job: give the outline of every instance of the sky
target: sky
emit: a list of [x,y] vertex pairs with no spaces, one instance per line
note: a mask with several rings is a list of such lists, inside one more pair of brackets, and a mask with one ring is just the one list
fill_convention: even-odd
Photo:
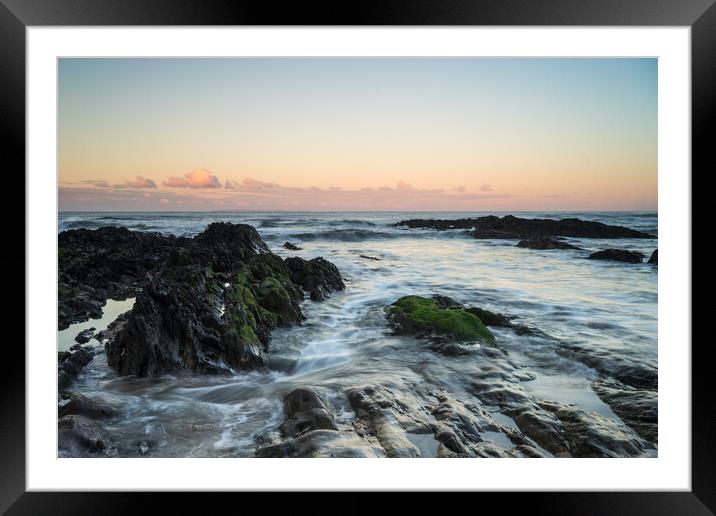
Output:
[[456,58],[209,58],[179,59],[147,58],[60,58],[58,68],[58,198],[60,211],[307,210],[454,211],[657,210],[657,59]]

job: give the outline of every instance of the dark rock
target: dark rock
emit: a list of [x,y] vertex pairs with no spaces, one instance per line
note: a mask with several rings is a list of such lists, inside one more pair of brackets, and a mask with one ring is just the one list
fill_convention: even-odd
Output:
[[549,237],[536,237],[536,238],[525,240],[521,240],[517,245],[517,247],[538,250],[569,249],[579,249],[578,247],[562,241]]
[[318,301],[325,299],[332,292],[344,290],[345,286],[340,273],[336,267],[328,261],[320,257],[309,260],[305,260],[299,257],[289,257],[284,262],[288,269],[292,281],[310,294],[311,300]]
[[485,326],[506,327],[511,327],[512,323],[508,317],[504,315],[484,309],[476,307],[466,307],[465,310],[470,313],[471,313],[479,318]]
[[655,249],[651,255],[648,261],[648,263],[653,264],[658,264],[658,249]]
[[118,316],[114,321],[109,324],[105,330],[102,330],[95,335],[95,339],[101,342],[108,339],[114,339],[117,333],[123,329],[126,325],[128,319],[132,311],[130,310]]
[[630,263],[642,263],[644,256],[643,254],[639,252],[620,249],[607,249],[590,254],[589,259],[598,260],[609,260],[620,261]]
[[295,251],[303,249],[302,248],[291,243],[287,241],[287,242],[284,243],[282,247],[288,250],[291,250]]
[[112,417],[115,413],[114,409],[108,405],[96,401],[80,394],[70,396],[70,400],[58,408],[58,416],[61,418],[70,415],[79,415],[94,419]]
[[450,297],[438,294],[432,295],[431,299],[437,303],[439,307],[443,309],[452,308],[462,308],[464,305]]
[[375,257],[367,255],[361,254],[360,253],[359,257],[366,259],[377,261],[380,261],[380,258]]
[[527,219],[508,215],[501,218],[494,216],[448,220],[440,219],[414,219],[398,222],[395,226],[404,226],[410,228],[427,228],[441,230],[456,229],[473,230],[472,237],[480,239],[491,239],[495,238],[506,239],[532,239],[536,237],[554,237],[558,236],[584,238],[656,238],[652,235],[621,226],[606,225],[598,222],[586,221],[576,218],[569,218],[556,220],[550,219]]
[[192,241],[173,250],[164,266],[138,295],[130,315],[114,339],[108,339],[105,345],[109,365],[120,374],[152,375],[165,371],[187,370],[204,373],[224,373],[259,367],[265,364],[264,356],[274,328],[304,320],[299,304],[304,296],[299,286],[322,292],[343,286],[338,270],[329,262],[319,257],[308,262],[299,258],[290,258],[285,261],[270,252],[253,227],[241,224],[213,223]]
[[183,245],[188,239],[147,232],[131,231],[125,228],[105,227],[94,230],[82,229],[63,231],[58,236],[58,330],[66,329],[72,323],[85,321],[91,318],[101,318],[102,308],[108,298],[123,299],[133,294],[146,283],[150,274],[158,270],[175,247]]
[[75,341],[80,344],[84,344],[91,340],[94,335],[96,328],[92,327],[81,332],[75,337]]
[[104,432],[97,423],[79,415],[67,415],[59,419],[58,424],[58,457],[91,457],[101,454],[105,454],[113,447],[111,442]]
[[82,347],[73,352],[58,352],[58,386],[60,390],[67,388],[77,376],[80,372],[94,357],[96,353],[91,347]]
[[623,384],[617,381],[606,379],[601,379],[592,383],[592,388],[602,401],[608,405],[627,425],[648,441],[656,443],[658,439],[658,397],[656,391],[637,389]]
[[305,432],[315,430],[337,430],[333,415],[326,403],[312,390],[304,388],[299,388],[290,392],[284,399],[284,410],[287,416],[286,420],[281,426],[281,431],[284,436],[291,437],[295,437]]

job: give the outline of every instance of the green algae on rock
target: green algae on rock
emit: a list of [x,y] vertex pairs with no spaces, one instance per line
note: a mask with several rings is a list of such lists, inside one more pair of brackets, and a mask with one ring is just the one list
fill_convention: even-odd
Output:
[[459,308],[443,308],[434,300],[417,296],[406,296],[401,298],[387,308],[387,316],[396,334],[403,334],[421,336],[451,337],[457,340],[479,340],[493,343],[494,337],[477,316],[465,309]]

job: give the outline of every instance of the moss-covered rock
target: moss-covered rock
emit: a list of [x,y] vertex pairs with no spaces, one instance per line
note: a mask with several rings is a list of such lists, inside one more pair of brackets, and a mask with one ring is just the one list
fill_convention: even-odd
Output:
[[[301,286],[292,279],[292,271],[280,257],[269,252],[253,227],[239,224],[215,223],[183,247],[173,250],[163,267],[138,295],[125,327],[106,343],[108,364],[120,374],[149,375],[185,369],[202,373],[222,373],[259,367],[265,363],[264,354],[269,344],[272,331],[278,326],[296,323],[305,319],[299,306],[304,296]],[[321,258],[306,263],[319,263],[339,274],[333,265]]]
[[406,296],[401,298],[387,308],[387,316],[396,334],[401,334],[421,336],[449,337],[458,340],[478,340],[488,342],[494,342],[494,337],[477,316],[463,308],[443,308],[434,300],[417,296]]

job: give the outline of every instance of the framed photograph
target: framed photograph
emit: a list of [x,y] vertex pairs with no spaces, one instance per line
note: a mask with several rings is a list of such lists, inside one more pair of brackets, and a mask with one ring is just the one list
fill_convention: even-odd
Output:
[[[465,491],[515,497],[546,514],[712,514],[716,507],[714,467],[714,410],[708,396],[708,351],[692,343],[691,268],[692,169],[707,166],[708,130],[714,123],[716,9],[709,0],[666,6],[641,3],[413,2],[358,11],[351,20],[326,11],[276,12],[228,2],[1,2],[3,135],[11,158],[9,193],[25,190],[25,224],[11,229],[24,239],[25,355],[16,351],[4,379],[1,509],[9,514],[120,512],[143,491]],[[6,266],[19,269],[15,251]]]

